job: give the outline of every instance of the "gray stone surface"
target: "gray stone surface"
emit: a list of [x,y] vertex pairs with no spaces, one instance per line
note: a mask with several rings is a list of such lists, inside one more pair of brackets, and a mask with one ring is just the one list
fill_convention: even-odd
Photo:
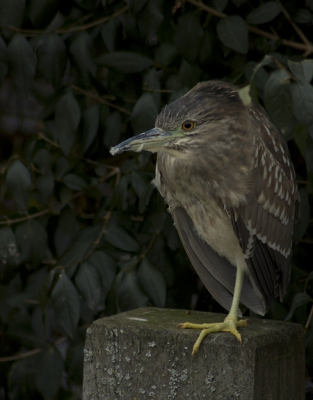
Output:
[[118,399],[141,400],[155,399],[160,400],[200,399],[227,400],[304,400],[304,331],[302,325],[259,319],[250,319],[251,323],[248,327],[240,329],[243,341],[241,345],[230,333],[216,333],[208,335],[195,356],[191,357],[192,347],[200,331],[176,328],[179,323],[188,321],[198,323],[222,321],[226,315],[179,310],[148,308],[142,308],[95,321],[88,330],[85,347],[83,400],[95,400],[99,399],[112,400]]

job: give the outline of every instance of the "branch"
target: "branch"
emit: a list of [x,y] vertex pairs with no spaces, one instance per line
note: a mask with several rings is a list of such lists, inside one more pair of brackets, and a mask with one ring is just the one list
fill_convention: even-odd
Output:
[[[274,34],[264,31],[254,26],[247,24],[247,27],[250,32],[260,35],[268,39],[278,41],[276,40],[281,40],[281,44],[287,47],[290,47],[299,50],[304,51],[304,56],[308,56],[309,54],[313,53],[313,46],[307,39],[307,42],[303,43],[296,42],[284,39],[282,39],[278,36]],[[228,15],[218,11],[195,0],[185,0],[196,7],[213,15],[219,18],[226,18]],[[300,30],[302,37],[297,30],[297,32],[301,38],[304,36]]]
[[[4,357],[0,358],[0,362],[7,362],[19,360],[36,354],[42,351],[44,349],[42,348],[36,348],[36,349],[26,352],[18,354],[17,354],[13,356]],[[53,343],[56,345],[61,343],[68,339],[67,338],[63,337],[58,339]]]
[[10,26],[1,26],[1,29],[6,29],[23,34],[29,37],[46,34],[53,33],[61,34],[66,33],[70,33],[79,31],[83,31],[93,27],[101,24],[129,10],[129,6],[125,6],[109,16],[103,17],[99,19],[83,25],[75,26],[68,28],[61,28],[54,31],[39,30],[23,29],[18,28]]
[[[61,149],[61,146],[56,142],[50,139],[41,132],[39,132],[38,135],[39,139],[41,139],[45,141],[55,147]],[[72,151],[71,150],[69,154],[86,162],[93,165],[98,166],[99,164],[99,163],[90,159],[82,157]]]
[[103,223],[100,231],[97,238],[96,239],[92,244],[90,247],[90,248],[86,254],[78,260],[77,260],[72,263],[68,265],[62,266],[62,268],[67,269],[71,268],[72,267],[77,264],[77,265],[86,260],[93,252],[100,242],[102,237],[104,233],[108,223],[111,217],[111,211],[109,211],[103,218]]
[[309,316],[308,317],[305,327],[305,330],[307,330],[310,324],[311,318],[312,320],[313,312],[313,305],[312,305]]
[[[308,49],[304,54],[303,56],[305,57],[309,55],[312,51],[312,45],[310,42],[299,27],[293,22],[289,14],[279,0],[276,1],[279,3],[279,4],[283,13],[290,24],[291,25],[302,40],[304,44],[308,47]],[[311,51],[308,50],[311,49]]]
[[150,240],[145,251],[141,254],[138,257],[138,259],[135,265],[136,265],[144,259],[147,255],[151,249],[158,235],[159,234],[155,233],[154,234]]
[[91,255],[94,250],[98,245],[104,233],[108,223],[111,217],[111,211],[110,211],[104,216],[103,220],[103,224],[98,236],[92,245],[89,250],[82,259],[79,263],[85,260]]
[[0,225],[6,225],[10,226],[12,224],[23,222],[28,220],[36,218],[46,214],[56,212],[50,209],[43,210],[33,214],[30,214],[24,217],[22,217],[15,219],[8,219],[4,221],[0,221]]
[[72,85],[72,89],[79,93],[83,94],[93,99],[102,104],[109,106],[118,110],[128,115],[132,115],[132,113],[128,110],[109,101],[104,99],[101,97],[79,87],[75,85]]

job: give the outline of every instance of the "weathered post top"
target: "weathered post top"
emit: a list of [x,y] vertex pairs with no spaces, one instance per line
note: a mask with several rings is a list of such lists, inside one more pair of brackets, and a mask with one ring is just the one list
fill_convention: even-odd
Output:
[[117,399],[138,400],[155,399],[160,400],[201,399],[224,400],[304,400],[304,331],[302,326],[297,324],[261,319],[251,319],[251,324],[242,331],[242,345],[237,341],[235,337],[226,332],[213,333],[207,336],[196,355],[191,356],[192,347],[198,334],[196,330],[180,329],[176,327],[179,323],[187,321],[201,323],[219,320],[223,321],[225,315],[200,312],[152,308],[141,308],[95,321],[87,331],[85,350],[83,400],[113,400]]

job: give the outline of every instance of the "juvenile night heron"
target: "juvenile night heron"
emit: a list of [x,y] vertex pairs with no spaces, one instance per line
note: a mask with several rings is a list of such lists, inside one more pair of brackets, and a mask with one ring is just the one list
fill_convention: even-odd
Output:
[[181,328],[194,328],[202,330],[193,350],[193,354],[197,351],[202,340],[209,332],[230,331],[241,343],[241,336],[237,329],[247,325],[247,320],[237,320],[240,315],[239,301],[257,314],[264,315],[275,297],[283,298],[289,281],[293,226],[299,212],[299,198],[294,170],[286,143],[263,109],[259,106],[245,100],[238,88],[230,84],[216,81],[209,81],[198,84],[184,96],[164,108],[156,119],[155,128],[125,141],[110,150],[113,155],[129,150],[138,152],[145,150],[157,153],[156,176],[153,182],[167,202],[181,240],[192,264],[206,287],[212,295],[229,313],[223,323],[205,324],[182,323]]

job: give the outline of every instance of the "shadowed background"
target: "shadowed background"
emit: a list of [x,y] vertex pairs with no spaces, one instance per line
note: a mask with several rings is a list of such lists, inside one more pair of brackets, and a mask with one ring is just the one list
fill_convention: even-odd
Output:
[[113,158],[109,153],[110,147],[134,135],[152,128],[156,117],[162,107],[180,97],[201,80],[219,79],[241,86],[251,83],[253,92],[287,140],[296,170],[301,199],[301,219],[295,230],[291,280],[283,303],[275,302],[266,317],[283,320],[287,317],[307,326],[307,359],[308,377],[313,374],[313,333],[310,316],[312,301],[312,223],[310,212],[313,157],[313,87],[312,35],[313,0],[284,2],[284,8],[276,1],[214,0],[203,3],[192,0],[184,2],[145,0],[114,1],[84,0],[70,1],[0,0],[0,137],[1,188],[0,221],[0,399],[80,399],[81,395],[83,348],[86,329],[94,319],[146,305],[225,312],[207,292],[188,261],[163,200],[150,183],[154,176],[155,156],[148,153],[136,154],[126,153]]

